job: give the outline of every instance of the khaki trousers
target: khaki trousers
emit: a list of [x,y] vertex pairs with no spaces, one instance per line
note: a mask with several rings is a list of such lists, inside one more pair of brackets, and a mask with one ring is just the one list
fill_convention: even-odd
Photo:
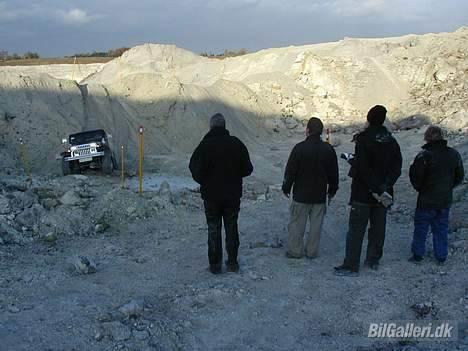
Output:
[[304,237],[307,221],[308,218],[310,222],[310,230],[305,245],[305,253],[307,257],[313,258],[318,255],[321,232],[325,213],[326,213],[326,204],[305,204],[292,201],[290,208],[290,220],[288,226],[288,240],[287,253],[291,256],[301,258],[304,254]]

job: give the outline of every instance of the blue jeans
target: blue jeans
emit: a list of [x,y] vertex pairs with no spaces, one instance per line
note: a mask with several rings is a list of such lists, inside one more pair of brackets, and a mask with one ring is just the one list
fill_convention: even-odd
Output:
[[412,244],[412,252],[414,255],[422,257],[425,253],[425,246],[427,234],[430,226],[432,231],[434,255],[439,261],[443,261],[447,258],[448,252],[448,236],[449,214],[450,208],[442,209],[429,209],[417,208],[415,212],[414,223],[414,234]]

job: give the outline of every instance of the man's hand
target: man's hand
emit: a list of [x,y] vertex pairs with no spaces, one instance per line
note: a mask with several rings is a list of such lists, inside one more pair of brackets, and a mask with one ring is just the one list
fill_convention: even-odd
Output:
[[283,191],[284,196],[289,199],[290,197],[290,193],[284,192]]
[[373,197],[386,208],[390,207],[393,203],[393,198],[388,192],[384,192],[380,195],[379,195],[376,193],[372,193]]

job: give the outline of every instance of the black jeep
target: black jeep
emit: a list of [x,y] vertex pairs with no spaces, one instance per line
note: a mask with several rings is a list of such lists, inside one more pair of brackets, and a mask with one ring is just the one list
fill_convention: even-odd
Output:
[[108,136],[104,130],[100,129],[77,133],[69,135],[68,139],[63,139],[62,144],[66,145],[66,150],[61,153],[63,175],[76,174],[87,168],[94,169],[100,169],[106,174],[111,174],[116,167],[116,162],[108,140],[112,136]]

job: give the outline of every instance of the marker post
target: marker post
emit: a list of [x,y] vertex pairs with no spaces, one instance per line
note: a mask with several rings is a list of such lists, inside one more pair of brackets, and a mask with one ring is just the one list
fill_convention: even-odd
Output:
[[144,143],[144,130],[143,126],[140,126],[139,131],[139,194],[142,195],[143,189],[142,190],[143,167],[143,163]]
[[125,187],[125,171],[124,154],[124,147],[125,146],[121,145],[121,188],[124,189]]
[[21,157],[23,164],[24,170],[28,178],[28,181],[31,185],[32,181],[32,177],[27,152],[26,146],[22,138],[19,139],[20,145],[20,151]]

